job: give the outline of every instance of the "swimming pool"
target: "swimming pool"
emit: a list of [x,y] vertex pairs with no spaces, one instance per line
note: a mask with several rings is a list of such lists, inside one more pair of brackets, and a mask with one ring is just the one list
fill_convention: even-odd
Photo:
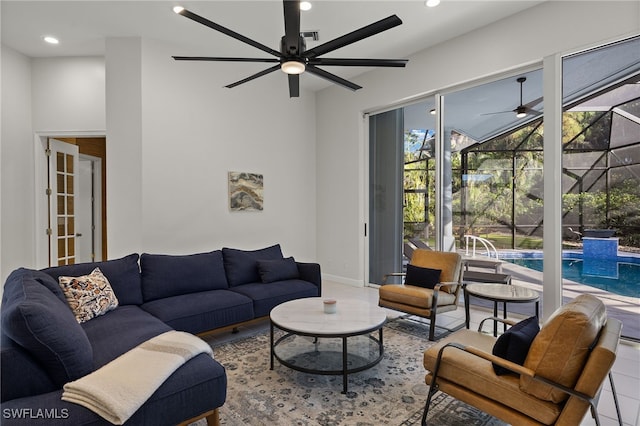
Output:
[[[572,252],[565,252],[563,256],[563,278],[619,295],[640,298],[640,257],[624,256],[619,256],[615,259],[610,260],[590,259],[583,259],[582,253]],[[539,271],[543,270],[542,252],[510,252],[500,256],[503,260]]]

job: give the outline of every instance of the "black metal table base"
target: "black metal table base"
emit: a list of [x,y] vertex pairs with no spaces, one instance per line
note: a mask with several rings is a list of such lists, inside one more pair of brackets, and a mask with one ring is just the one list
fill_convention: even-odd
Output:
[[[383,330],[382,325],[376,328],[353,334],[326,334],[320,335],[296,332],[282,327],[271,322],[270,325],[270,369],[273,370],[274,366],[274,359],[276,359],[283,365],[294,370],[310,374],[329,375],[342,375],[343,379],[343,389],[342,393],[347,393],[348,385],[348,374],[356,373],[370,368],[379,363],[382,359],[384,354],[383,337]],[[278,355],[275,350],[278,345],[291,336],[306,336],[315,338],[314,343],[318,344],[318,339],[329,338],[339,338],[342,342],[342,368],[333,370],[323,370],[311,368],[289,362]],[[354,368],[349,368],[348,363],[349,354],[348,349],[348,338],[358,336],[366,336],[378,345],[378,356],[374,359],[367,363]],[[273,332],[276,327],[286,333],[276,340]],[[378,332],[378,338],[370,334],[377,330]]]

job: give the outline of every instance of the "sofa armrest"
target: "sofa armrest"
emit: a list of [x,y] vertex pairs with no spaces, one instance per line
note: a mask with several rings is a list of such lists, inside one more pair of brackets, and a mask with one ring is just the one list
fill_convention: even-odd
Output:
[[312,263],[296,262],[299,271],[300,279],[307,281],[312,283],[318,287],[318,295],[321,296],[321,278],[320,265],[317,263]]
[[18,345],[4,337],[2,340],[2,348],[0,352],[0,383],[1,381],[0,393],[2,402],[25,397],[42,394],[55,391],[57,387],[43,368],[31,355]]

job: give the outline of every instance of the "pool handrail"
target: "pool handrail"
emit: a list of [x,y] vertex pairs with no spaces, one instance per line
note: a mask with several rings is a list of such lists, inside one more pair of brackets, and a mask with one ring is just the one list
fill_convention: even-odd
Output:
[[465,255],[469,257],[469,240],[472,240],[472,252],[471,257],[476,257],[476,243],[478,242],[483,245],[483,246],[486,251],[486,257],[498,259],[498,254],[497,250],[490,240],[473,235],[469,234],[464,234],[466,250]]

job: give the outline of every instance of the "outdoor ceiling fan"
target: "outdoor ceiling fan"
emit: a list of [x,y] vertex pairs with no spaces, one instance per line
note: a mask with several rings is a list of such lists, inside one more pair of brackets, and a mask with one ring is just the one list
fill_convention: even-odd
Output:
[[385,67],[404,67],[409,60],[403,59],[374,59],[320,58],[320,56],[402,24],[401,19],[393,15],[322,44],[306,51],[305,39],[300,32],[300,2],[296,0],[283,0],[285,35],[281,38],[280,52],[222,26],[179,6],[174,8],[174,12],[217,31],[272,55],[274,58],[212,57],[172,56],[175,60],[184,61],[258,62],[277,64],[241,80],[230,84],[224,87],[232,88],[280,69],[288,75],[289,91],[290,97],[299,97],[299,75],[305,71],[352,90],[359,90],[360,86],[322,69],[317,66],[362,66]]
[[540,100],[540,99],[532,101],[527,104],[523,104],[523,84],[526,80],[526,77],[520,77],[516,80],[520,85],[520,103],[514,110],[496,112],[481,114],[484,115],[491,115],[498,114],[514,112],[517,118],[523,118],[529,115],[537,115],[541,114],[540,111],[535,110],[530,107],[532,105],[536,105]]

